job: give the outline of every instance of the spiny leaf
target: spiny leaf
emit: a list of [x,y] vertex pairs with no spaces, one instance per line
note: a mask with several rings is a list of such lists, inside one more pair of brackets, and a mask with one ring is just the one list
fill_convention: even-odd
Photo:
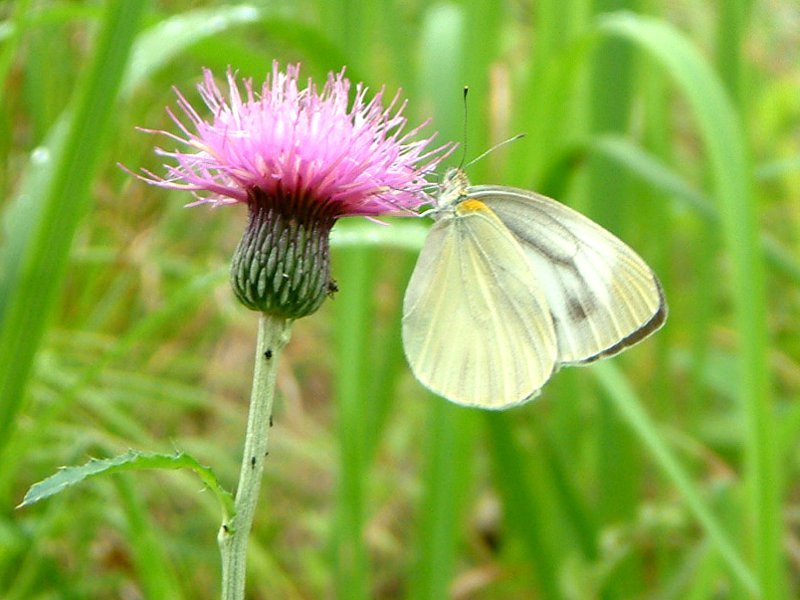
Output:
[[55,474],[33,485],[28,491],[18,508],[28,506],[58,493],[89,478],[123,471],[151,469],[175,469],[188,468],[195,472],[203,482],[215,495],[220,503],[224,518],[226,522],[234,515],[233,496],[221,486],[212,469],[199,463],[194,457],[182,452],[171,454],[146,453],[130,450],[124,454],[108,459],[91,459],[83,465],[75,467],[63,467]]

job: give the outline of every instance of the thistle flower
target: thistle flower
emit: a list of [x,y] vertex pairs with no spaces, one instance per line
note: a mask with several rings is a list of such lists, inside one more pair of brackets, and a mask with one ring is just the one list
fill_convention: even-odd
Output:
[[244,94],[232,70],[227,73],[228,93],[225,97],[207,68],[198,90],[212,117],[204,119],[177,89],[178,104],[188,125],[170,110],[169,114],[182,134],[145,130],[163,134],[188,147],[188,151],[156,149],[157,154],[173,159],[164,178],[145,170],[139,178],[159,187],[192,191],[197,200],[191,204],[247,204],[250,222],[232,260],[231,280],[236,297],[250,309],[286,318],[296,318],[315,312],[332,286],[329,261],[329,233],[337,218],[357,215],[371,217],[390,214],[411,214],[425,199],[426,176],[453,148],[449,144],[431,150],[427,149],[435,136],[414,140],[427,121],[408,132],[398,92],[386,108],[382,104],[383,88],[368,100],[366,86],[358,84],[351,104],[349,98],[351,86],[343,71],[330,74],[321,92],[309,81],[306,88],[299,90],[299,65],[288,66],[284,74],[276,62],[258,94],[249,78],[243,81]]

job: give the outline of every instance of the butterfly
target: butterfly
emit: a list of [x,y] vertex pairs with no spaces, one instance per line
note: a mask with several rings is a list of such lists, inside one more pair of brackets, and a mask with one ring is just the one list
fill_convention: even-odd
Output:
[[497,185],[471,185],[462,169],[447,171],[431,213],[435,221],[426,239],[408,285],[403,304],[402,334],[405,353],[415,377],[433,392],[458,404],[489,409],[503,409],[532,399],[561,365],[583,365],[618,353],[657,331],[666,321],[667,307],[662,286],[651,268],[625,243],[586,217],[559,202],[527,190]]

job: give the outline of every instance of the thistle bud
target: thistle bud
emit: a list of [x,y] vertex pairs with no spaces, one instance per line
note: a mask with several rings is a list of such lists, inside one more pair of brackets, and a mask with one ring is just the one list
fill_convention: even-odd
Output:
[[322,211],[290,211],[291,203],[264,195],[260,190],[252,190],[249,203],[249,220],[247,228],[234,254],[231,269],[231,283],[235,294],[241,303],[250,309],[287,318],[296,319],[315,312],[324,300],[330,287],[329,233],[336,219]]

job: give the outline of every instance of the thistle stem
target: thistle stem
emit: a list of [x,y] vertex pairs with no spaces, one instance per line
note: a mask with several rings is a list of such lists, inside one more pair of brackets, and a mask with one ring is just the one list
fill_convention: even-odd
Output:
[[242,463],[235,501],[235,512],[232,518],[222,523],[218,535],[222,564],[222,600],[243,600],[245,589],[247,545],[259,494],[260,486],[267,450],[279,354],[289,340],[292,320],[261,314],[260,319],[252,390]]

